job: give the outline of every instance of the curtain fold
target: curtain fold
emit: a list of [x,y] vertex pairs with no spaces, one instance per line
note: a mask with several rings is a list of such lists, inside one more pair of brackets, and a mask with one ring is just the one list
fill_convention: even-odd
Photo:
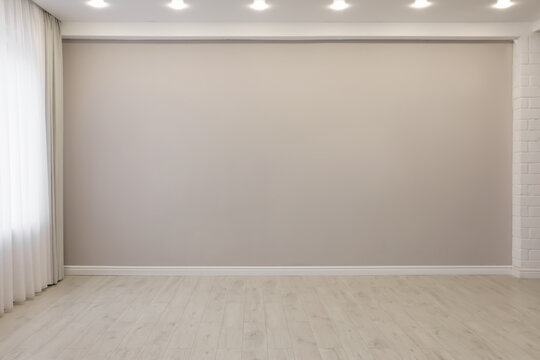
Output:
[[61,54],[58,21],[29,0],[1,0],[0,5],[0,314],[11,309],[14,303],[24,301],[62,278],[62,233],[58,228],[62,226],[61,187],[61,131],[62,127],[61,98]]
[[51,250],[52,282],[56,283],[64,277],[63,227],[63,78],[62,45],[60,23],[52,14],[44,13],[45,27],[45,63],[46,107],[48,150],[48,158],[50,181],[49,187],[50,195],[51,229]]

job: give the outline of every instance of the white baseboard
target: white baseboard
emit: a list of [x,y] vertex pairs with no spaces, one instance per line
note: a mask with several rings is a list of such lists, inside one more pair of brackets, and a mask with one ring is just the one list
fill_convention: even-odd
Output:
[[351,275],[513,275],[512,266],[77,266],[69,265],[64,267],[66,275],[101,275],[105,276],[128,275],[151,276],[201,276],[205,275],[212,276],[251,276],[278,275],[285,276],[289,275],[320,276]]
[[512,274],[516,277],[522,279],[540,279],[540,269],[526,268],[522,268],[514,267],[512,271]]

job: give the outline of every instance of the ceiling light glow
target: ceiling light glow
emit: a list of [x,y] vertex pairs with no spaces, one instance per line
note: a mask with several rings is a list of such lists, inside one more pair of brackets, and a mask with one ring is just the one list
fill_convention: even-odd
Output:
[[334,0],[332,4],[328,7],[331,8],[332,10],[339,11],[344,10],[350,7],[350,3],[349,5],[345,0]]
[[510,7],[514,5],[515,3],[510,0],[498,0],[496,4],[493,5],[494,8],[501,9],[505,9]]
[[87,2],[87,5],[97,8],[103,8],[108,6],[110,5],[103,0],[91,0]]
[[183,1],[185,0],[171,0],[171,2],[167,5],[171,8],[175,10],[181,10],[186,8],[190,6]]
[[411,6],[411,7],[416,8],[425,8],[433,4],[430,1],[426,0],[415,0],[415,1]]
[[248,6],[251,8],[251,9],[260,11],[268,9],[270,7],[266,2],[266,0],[254,0],[252,4]]

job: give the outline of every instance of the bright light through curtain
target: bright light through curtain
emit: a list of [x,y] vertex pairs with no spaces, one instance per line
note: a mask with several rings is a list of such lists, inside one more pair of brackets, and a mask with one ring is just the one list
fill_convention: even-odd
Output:
[[0,5],[0,314],[11,309],[14,303],[26,300],[63,277],[61,253],[62,233],[58,229],[61,224],[61,207],[58,203],[62,189],[58,179],[61,169],[61,157],[55,143],[61,144],[61,100],[61,69],[54,61],[61,63],[60,35],[58,21],[29,0],[1,0]]

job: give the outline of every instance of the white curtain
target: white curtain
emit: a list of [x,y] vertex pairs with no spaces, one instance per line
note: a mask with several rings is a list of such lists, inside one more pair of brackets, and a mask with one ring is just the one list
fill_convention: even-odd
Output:
[[54,245],[59,240],[53,218],[56,213],[53,172],[55,155],[50,153],[53,142],[49,120],[50,98],[47,88],[47,69],[50,65],[47,56],[49,45],[45,40],[52,33],[47,27],[48,14],[29,0],[1,0],[0,5],[0,313],[10,310],[15,302],[24,301],[60,279],[62,275],[56,268],[58,264],[57,252],[53,257]]
[[51,250],[52,282],[56,283],[64,277],[63,220],[63,75],[62,46],[60,23],[56,18],[46,12],[44,16],[45,34],[45,71],[46,99],[47,140],[49,172],[49,186],[51,217]]

